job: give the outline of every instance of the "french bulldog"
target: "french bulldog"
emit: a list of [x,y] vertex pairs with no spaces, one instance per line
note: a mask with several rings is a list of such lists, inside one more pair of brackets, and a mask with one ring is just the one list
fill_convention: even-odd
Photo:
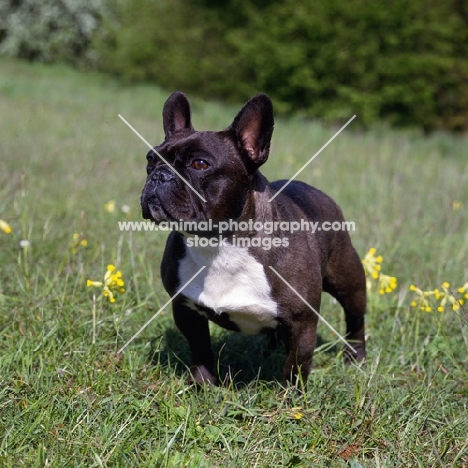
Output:
[[[191,351],[191,380],[198,384],[217,383],[209,330],[209,319],[225,329],[251,334],[273,331],[285,342],[287,358],[282,371],[282,383],[305,383],[310,372],[319,318],[322,291],[330,293],[344,308],[347,329],[346,339],[349,343],[344,352],[347,361],[365,359],[364,319],[366,307],[366,284],[363,266],[346,230],[324,229],[337,221],[344,221],[342,211],[332,199],[321,191],[302,182],[294,181],[285,186],[286,180],[269,183],[258,169],[268,158],[274,124],[273,105],[268,95],[258,94],[247,102],[225,131],[195,131],[192,125],[190,105],[183,92],[175,92],[166,101],[163,111],[164,142],[147,153],[147,179],[141,195],[142,216],[157,223],[186,222],[190,227],[172,231],[168,237],[161,265],[162,282],[169,295],[177,295],[173,301],[173,317],[178,328],[187,340]],[[300,222],[302,229],[279,229]],[[319,227],[313,232],[306,228],[308,222]]]

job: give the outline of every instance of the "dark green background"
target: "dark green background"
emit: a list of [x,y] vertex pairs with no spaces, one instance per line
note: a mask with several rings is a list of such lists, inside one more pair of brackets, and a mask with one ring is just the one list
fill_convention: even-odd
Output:
[[[6,47],[7,54],[45,61],[64,60],[117,75],[127,82],[142,81],[157,83],[170,91],[180,89],[203,98],[241,102],[259,92],[266,92],[273,98],[277,112],[340,122],[357,113],[361,125],[367,127],[380,119],[394,126],[418,127],[427,130],[467,131],[468,127],[468,1],[399,0],[385,1],[353,0],[254,1],[248,0],[118,0],[65,1],[47,0],[38,5],[26,0],[8,0],[1,9],[4,17],[0,22],[0,52],[11,38],[21,36],[14,47]],[[90,14],[97,24],[89,30],[79,15]]]

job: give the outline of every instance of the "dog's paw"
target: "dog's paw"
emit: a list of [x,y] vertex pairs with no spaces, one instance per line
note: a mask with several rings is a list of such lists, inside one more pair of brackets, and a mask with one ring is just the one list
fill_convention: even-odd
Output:
[[189,383],[194,383],[201,386],[208,384],[218,385],[218,380],[203,364],[198,366],[192,366],[190,370],[191,371],[191,375],[189,379]]
[[353,342],[352,344],[353,350],[347,347],[344,351],[343,356],[344,354],[344,359],[346,364],[360,364],[364,363],[366,357],[366,353],[365,346],[362,342]]

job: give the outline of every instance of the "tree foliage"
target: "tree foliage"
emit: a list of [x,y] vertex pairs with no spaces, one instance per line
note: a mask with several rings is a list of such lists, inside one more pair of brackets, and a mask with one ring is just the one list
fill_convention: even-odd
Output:
[[[468,130],[468,4],[463,0],[436,2],[432,0],[394,0],[390,2],[372,2],[368,0],[304,0],[300,2],[289,0],[256,1],[248,0],[114,0],[99,8],[100,27],[89,28],[84,41],[79,19],[90,2],[46,0],[41,5],[31,0],[9,0],[23,5],[11,18],[0,22],[0,48],[16,55],[43,59],[64,58],[57,44],[64,45],[63,49],[94,56],[101,69],[119,76],[128,81],[150,81],[172,90],[181,89],[203,97],[239,101],[261,91],[271,95],[279,112],[294,113],[331,121],[341,121],[356,113],[362,125],[367,126],[379,119],[397,126],[418,126],[427,129]],[[51,12],[61,8],[52,5],[75,5],[75,14],[60,15],[56,25],[51,19]],[[34,9],[38,23],[29,30],[25,27]]]

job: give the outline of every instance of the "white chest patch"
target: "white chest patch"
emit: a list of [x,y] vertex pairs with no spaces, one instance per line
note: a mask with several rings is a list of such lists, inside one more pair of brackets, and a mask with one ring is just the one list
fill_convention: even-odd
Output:
[[271,290],[262,265],[249,253],[247,248],[236,247],[229,244],[218,247],[186,247],[186,256],[180,261],[179,268],[180,285],[184,284],[203,266],[207,267],[183,290],[182,294],[190,299],[193,303],[208,307],[219,314],[224,312],[228,314],[231,321],[235,323],[241,332],[248,334],[256,334],[263,328],[275,328],[277,324],[275,318],[277,314],[277,304],[271,298]]

